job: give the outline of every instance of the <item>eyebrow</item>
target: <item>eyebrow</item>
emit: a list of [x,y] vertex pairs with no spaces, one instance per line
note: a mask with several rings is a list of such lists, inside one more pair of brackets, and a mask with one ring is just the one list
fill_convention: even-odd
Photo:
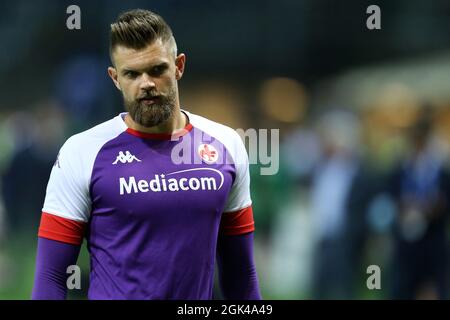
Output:
[[137,68],[137,69],[129,67],[124,67],[121,72],[123,74],[127,72],[139,72],[143,70],[150,70],[156,67],[164,67],[166,68],[170,65],[166,62],[159,62],[154,64],[153,64],[148,67],[142,68]]

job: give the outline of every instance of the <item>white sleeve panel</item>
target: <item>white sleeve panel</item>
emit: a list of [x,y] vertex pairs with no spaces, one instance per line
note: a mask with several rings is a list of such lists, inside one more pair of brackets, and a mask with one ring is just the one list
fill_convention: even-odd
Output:
[[46,195],[42,211],[72,220],[88,222],[91,210],[91,199],[89,191],[92,172],[96,157],[101,148],[104,144],[118,135],[127,128],[120,116],[103,123],[89,130],[73,136],[66,141],[60,150],[57,160],[52,169],[46,191]]
[[224,210],[224,212],[231,212],[240,210],[249,206],[252,204],[250,193],[250,183],[249,164],[247,152],[244,144],[241,138],[237,132],[231,128],[208,119],[185,111],[188,115],[193,126],[199,129],[222,143],[229,153],[233,161],[236,171],[236,176],[227,200]]
[[86,178],[85,171],[80,155],[82,150],[74,137],[70,137],[61,148],[56,162],[52,169],[46,192],[45,202],[42,211],[73,220],[87,222],[89,218],[89,214],[91,207],[89,193],[89,182]]
[[249,164],[247,152],[244,144],[239,135],[233,130],[234,134],[234,138],[235,148],[233,156],[235,166],[236,170],[236,177],[231,190],[225,207],[224,212],[231,212],[239,210],[247,207],[251,205],[250,184]]

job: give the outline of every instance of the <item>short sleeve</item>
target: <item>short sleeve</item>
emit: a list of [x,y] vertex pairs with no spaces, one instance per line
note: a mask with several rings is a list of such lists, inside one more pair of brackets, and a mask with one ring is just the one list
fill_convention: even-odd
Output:
[[75,244],[81,244],[85,230],[90,218],[92,203],[91,205],[90,184],[93,167],[98,154],[104,144],[118,136],[127,128],[122,118],[122,114],[106,122],[100,124],[90,129],[72,136],[67,140],[61,148],[52,169],[47,186],[38,236],[45,238]]
[[75,221],[86,222],[88,221],[91,207],[89,195],[89,180],[86,176],[86,170],[83,166],[83,162],[80,154],[83,150],[77,147],[77,143],[72,138],[67,140],[60,150],[51,172],[46,191],[44,205],[42,211],[51,214]]
[[234,148],[232,156],[234,167],[235,165],[236,174],[227,202],[225,206],[224,212],[230,212],[240,210],[250,206],[252,202],[250,194],[250,183],[249,164],[247,152],[243,142],[238,134],[234,131]]
[[235,178],[222,215],[220,230],[221,234],[230,235],[244,234],[255,230],[252,206],[252,202],[250,194],[250,180],[248,156],[243,142],[238,134],[234,131],[234,151],[232,156],[236,172]]

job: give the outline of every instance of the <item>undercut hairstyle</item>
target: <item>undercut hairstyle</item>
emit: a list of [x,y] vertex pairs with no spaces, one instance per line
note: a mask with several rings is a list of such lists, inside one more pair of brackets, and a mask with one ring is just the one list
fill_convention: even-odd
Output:
[[138,9],[134,9],[120,14],[115,22],[111,24],[110,41],[110,57],[113,64],[114,64],[113,55],[114,49],[119,45],[137,50],[142,49],[151,44],[158,39],[161,39],[163,43],[169,43],[174,57],[175,58],[177,54],[177,47],[171,28],[160,15],[148,10]]

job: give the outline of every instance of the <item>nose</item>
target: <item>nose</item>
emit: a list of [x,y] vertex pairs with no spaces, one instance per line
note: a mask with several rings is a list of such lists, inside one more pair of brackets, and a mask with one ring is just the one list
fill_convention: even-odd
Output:
[[140,85],[140,89],[144,90],[148,90],[156,87],[156,85],[152,78],[147,73],[143,73]]

